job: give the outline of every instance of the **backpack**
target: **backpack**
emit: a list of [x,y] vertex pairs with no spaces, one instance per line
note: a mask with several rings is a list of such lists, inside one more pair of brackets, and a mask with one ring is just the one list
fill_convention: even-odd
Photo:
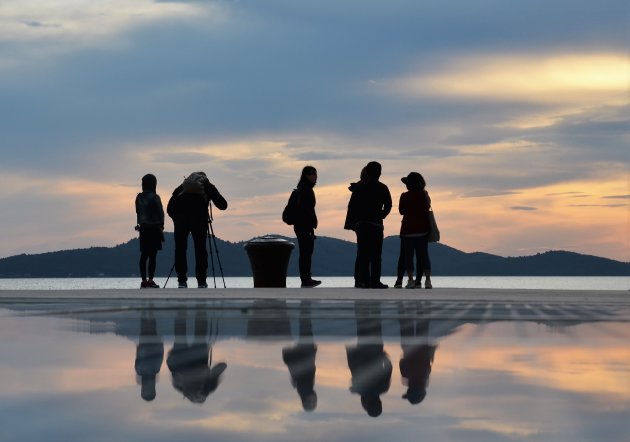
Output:
[[289,225],[294,225],[297,220],[298,214],[298,209],[299,195],[297,189],[292,191],[287,204],[282,213],[282,221]]
[[205,196],[205,183],[207,180],[207,176],[202,172],[194,172],[187,176],[184,180],[182,184],[182,193],[199,194]]

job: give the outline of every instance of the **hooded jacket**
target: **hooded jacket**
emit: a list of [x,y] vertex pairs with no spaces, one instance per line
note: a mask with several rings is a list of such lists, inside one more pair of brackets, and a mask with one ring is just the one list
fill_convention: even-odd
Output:
[[318,225],[317,217],[315,211],[316,200],[314,191],[313,190],[314,184],[307,182],[300,182],[296,190],[298,192],[297,207],[297,218],[294,224],[296,228],[316,229]]
[[227,209],[228,203],[215,187],[207,179],[204,183],[204,194],[183,192],[183,186],[181,185],[175,188],[169,201],[167,207],[167,213],[172,218],[174,223],[193,223],[206,224],[209,220],[209,205],[212,201],[218,209],[223,210]]
[[392,208],[392,200],[388,187],[376,178],[367,177],[356,183],[351,183],[349,189],[352,193],[348,206],[347,214],[344,228],[348,230],[355,230],[357,226],[362,223],[368,223],[383,228],[383,221],[388,215]]

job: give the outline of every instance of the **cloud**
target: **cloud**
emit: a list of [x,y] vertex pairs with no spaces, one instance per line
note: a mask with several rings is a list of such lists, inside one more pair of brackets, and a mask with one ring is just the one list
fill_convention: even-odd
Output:
[[509,209],[516,211],[533,211],[538,210],[536,207],[524,206],[513,206]]
[[[545,194],[587,188],[581,202],[598,205],[602,196],[626,194],[627,189],[618,185],[626,174],[628,108],[620,99],[626,96],[620,80],[625,51],[625,2],[606,0],[605,6],[586,1],[534,2],[459,2],[457,8],[437,2],[392,1],[300,2],[277,0],[266,2],[193,1],[151,2],[64,0],[56,4],[27,0],[0,5],[0,38],[4,41],[0,64],[0,176],[40,176],[46,184],[63,181],[126,187],[131,193],[144,173],[156,173],[160,190],[167,194],[191,170],[205,169],[237,210],[224,214],[225,218],[263,229],[277,221],[275,212],[297,180],[301,167],[312,162],[320,171],[319,192],[326,188],[326,197],[318,200],[318,208],[327,212],[321,228],[334,236],[347,235],[337,228],[347,201],[347,187],[369,159],[383,162],[385,180],[394,195],[403,189],[399,178],[414,169],[424,174],[432,193],[450,201],[475,200],[471,214],[486,218],[481,209],[488,200],[506,213],[505,207],[536,207],[531,219],[546,211]],[[10,226],[32,209],[12,201]],[[458,226],[457,244],[479,249],[462,237],[471,224]],[[262,233],[243,229],[229,231],[230,240]],[[111,194],[123,215],[127,196]],[[566,199],[552,197],[553,203],[566,208]],[[595,192],[589,190],[602,181],[610,185]],[[0,201],[0,211],[7,212],[8,202]],[[53,215],[62,221],[66,212],[60,210]],[[396,218],[387,232],[397,233]],[[117,241],[123,233],[115,233],[109,241]],[[60,208],[68,201],[57,195]]]

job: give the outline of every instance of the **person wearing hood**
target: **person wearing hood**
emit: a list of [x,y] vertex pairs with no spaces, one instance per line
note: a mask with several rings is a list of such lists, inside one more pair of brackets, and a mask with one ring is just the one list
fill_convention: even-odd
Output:
[[317,181],[317,170],[312,166],[305,166],[302,171],[301,176],[296,189],[297,193],[297,202],[296,219],[294,225],[294,231],[298,240],[299,252],[299,269],[302,288],[308,288],[315,287],[321,284],[321,281],[312,279],[311,270],[312,255],[314,250],[315,237],[314,230],[317,228],[318,222],[315,210],[316,201],[315,194],[313,189]]
[[206,239],[208,235],[208,224],[212,221],[209,210],[211,201],[219,210],[227,210],[228,203],[213,184],[208,179],[204,172],[194,172],[185,179],[183,183],[174,190],[167,206],[167,213],[173,219],[175,244],[175,268],[178,278],[178,288],[187,288],[187,254],[188,234],[192,235],[195,252],[196,267],[195,271],[198,288],[207,288],[207,276],[208,258],[206,246]]
[[360,182],[350,184],[349,189],[352,193],[349,203],[344,228],[348,230],[354,230],[357,236],[357,253],[355,265],[355,288],[387,288],[388,286],[380,281],[381,273],[381,259],[384,234],[383,220],[387,217],[392,208],[392,202],[391,195],[387,186],[379,180],[382,170],[381,164],[375,161],[368,163],[362,172]]
[[135,207],[137,218],[136,230],[139,232],[139,240],[141,256],[139,263],[141,278],[142,279],[140,288],[160,288],[153,280],[155,273],[157,252],[162,249],[162,244],[164,240],[163,230],[164,228],[164,212],[161,200],[159,196],[156,192],[157,180],[153,174],[147,174],[142,177],[142,192],[137,195],[135,201]]

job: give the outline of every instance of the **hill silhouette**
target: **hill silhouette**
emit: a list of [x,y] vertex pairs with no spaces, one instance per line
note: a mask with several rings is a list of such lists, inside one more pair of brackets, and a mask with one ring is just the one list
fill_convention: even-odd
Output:
[[[482,252],[466,253],[440,243],[433,243],[429,245],[434,275],[446,276],[630,276],[630,264],[605,258],[563,251],[551,251],[523,257],[503,257]],[[45,277],[130,277],[138,275],[139,248],[137,237],[122,244],[112,247],[95,247],[35,254],[23,254],[0,259],[0,278]],[[313,260],[313,276],[352,276],[356,249],[355,243],[329,237],[317,237]],[[232,242],[216,239],[225,276],[251,276],[251,268],[244,247],[245,241]],[[383,249],[383,275],[395,275],[399,248],[399,238],[395,236],[385,238]],[[167,231],[164,249],[158,255],[157,276],[167,276],[172,266],[174,254],[173,234]],[[290,240],[296,244],[289,263],[289,276],[299,276],[297,262],[297,241],[293,238],[282,237]],[[192,240],[189,244],[189,274],[194,272]],[[215,253],[216,274],[220,275]]]

